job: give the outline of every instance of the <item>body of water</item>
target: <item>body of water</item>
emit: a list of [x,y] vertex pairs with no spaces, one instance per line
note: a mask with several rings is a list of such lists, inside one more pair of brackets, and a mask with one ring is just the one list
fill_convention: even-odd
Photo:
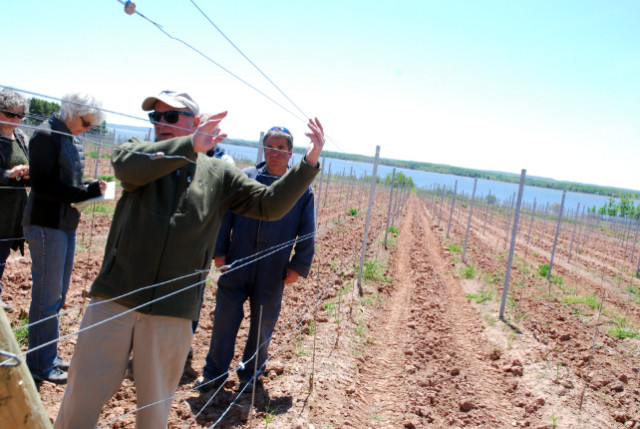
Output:
[[[400,168],[396,168],[396,172],[401,172],[412,179],[418,187],[430,189],[435,185],[453,189],[457,180],[457,192],[462,193],[470,197],[473,190],[474,178]],[[476,194],[476,198],[482,198],[490,193],[502,202],[505,202],[515,194],[517,196],[519,184],[501,182],[482,179],[478,179]],[[525,186],[523,197],[523,202],[531,206],[535,199],[538,209],[544,208],[547,204],[552,205],[561,203],[562,191],[558,190],[529,186]],[[353,173],[360,177],[366,174],[371,175],[373,170],[373,164],[351,161],[326,158],[324,168],[326,173],[330,166],[332,174],[348,174],[353,167]],[[582,207],[600,207],[608,202],[608,197],[572,192],[567,192],[565,200],[565,210],[574,210],[579,202]],[[244,158],[255,162],[257,155],[257,148],[222,144],[221,146],[234,158]],[[382,178],[392,173],[393,167],[379,165],[377,175]],[[294,154],[294,160],[298,161],[302,155]]]

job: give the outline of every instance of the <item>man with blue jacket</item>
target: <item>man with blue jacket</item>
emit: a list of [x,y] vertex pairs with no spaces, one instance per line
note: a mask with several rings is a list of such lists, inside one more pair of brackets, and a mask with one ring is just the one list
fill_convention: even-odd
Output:
[[[301,276],[306,277],[310,269],[314,252],[315,216],[313,191],[310,186],[293,207],[282,219],[275,221],[263,221],[227,212],[223,219],[214,251],[214,264],[225,273],[219,278],[213,327],[210,346],[202,376],[195,380],[195,386],[205,390],[223,384],[234,354],[235,342],[238,330],[244,316],[243,305],[246,300],[250,301],[250,329],[242,360],[244,367],[238,371],[239,390],[251,391],[244,386],[252,380],[255,364],[253,357],[259,342],[260,346],[257,356],[258,375],[264,371],[263,367],[267,359],[269,343],[280,312],[284,285],[293,283]],[[244,170],[248,176],[266,185],[271,185],[287,172],[293,149],[293,137],[286,128],[272,127],[263,138],[265,162]],[[290,257],[295,241],[295,254]],[[262,321],[259,320],[262,305]]]

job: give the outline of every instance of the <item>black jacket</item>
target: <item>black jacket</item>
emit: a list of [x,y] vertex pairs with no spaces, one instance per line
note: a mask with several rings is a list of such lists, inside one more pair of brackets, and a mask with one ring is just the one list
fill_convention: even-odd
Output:
[[97,181],[85,184],[82,179],[84,167],[84,153],[82,145],[77,138],[73,137],[64,123],[55,113],[45,122],[40,125],[29,142],[29,158],[31,189],[23,219],[23,226],[35,225],[68,231],[74,231],[78,226],[80,214],[75,208],[71,207],[70,203],[82,201],[102,195]]
[[[24,241],[21,222],[24,208],[27,200],[27,195],[26,188],[29,184],[29,180],[22,178],[19,180],[9,177],[11,168],[16,165],[14,161],[21,158],[24,160],[19,163],[28,163],[27,136],[21,131],[15,128],[14,133],[16,144],[21,150],[21,154],[12,154],[8,147],[0,151],[0,188],[0,221],[0,238],[7,239],[14,238],[12,245],[13,249],[23,248],[22,245]],[[5,154],[8,149],[10,156],[5,159]],[[11,143],[2,143],[13,145],[10,147],[16,147]]]

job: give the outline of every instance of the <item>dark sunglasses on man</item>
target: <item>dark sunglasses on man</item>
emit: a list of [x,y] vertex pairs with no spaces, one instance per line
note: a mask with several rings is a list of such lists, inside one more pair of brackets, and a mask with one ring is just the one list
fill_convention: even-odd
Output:
[[25,113],[17,113],[4,110],[1,111],[8,117],[13,118],[25,119],[23,118],[26,116]]
[[153,111],[148,114],[150,121],[155,123],[159,123],[164,115],[165,122],[169,124],[173,124],[177,123],[179,119],[179,115],[182,115],[192,117],[196,116],[190,112],[176,111],[172,110],[170,111],[161,112]]

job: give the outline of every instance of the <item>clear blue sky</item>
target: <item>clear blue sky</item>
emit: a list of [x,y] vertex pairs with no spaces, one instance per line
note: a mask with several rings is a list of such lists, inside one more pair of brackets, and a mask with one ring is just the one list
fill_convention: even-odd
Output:
[[[541,1],[441,1],[431,0],[383,2],[359,1],[196,1],[214,23],[308,115],[319,117],[331,139],[326,149],[374,155],[376,145],[381,145],[381,156],[516,173],[526,167],[528,175],[635,189],[640,189],[637,165],[640,155],[640,1],[565,0]],[[142,117],[141,100],[166,88],[190,92],[206,112],[230,111],[222,127],[231,137],[257,140],[260,132],[274,125],[285,125],[295,133],[297,145],[305,145],[305,124],[175,40],[170,39],[138,15],[128,16],[117,1],[22,0],[3,3],[2,47],[3,67],[0,84],[57,97],[83,89],[102,99],[105,108]],[[188,0],[138,0],[139,11],[293,111],[298,112],[224,40]],[[109,122],[146,126],[144,122],[108,115]]]

